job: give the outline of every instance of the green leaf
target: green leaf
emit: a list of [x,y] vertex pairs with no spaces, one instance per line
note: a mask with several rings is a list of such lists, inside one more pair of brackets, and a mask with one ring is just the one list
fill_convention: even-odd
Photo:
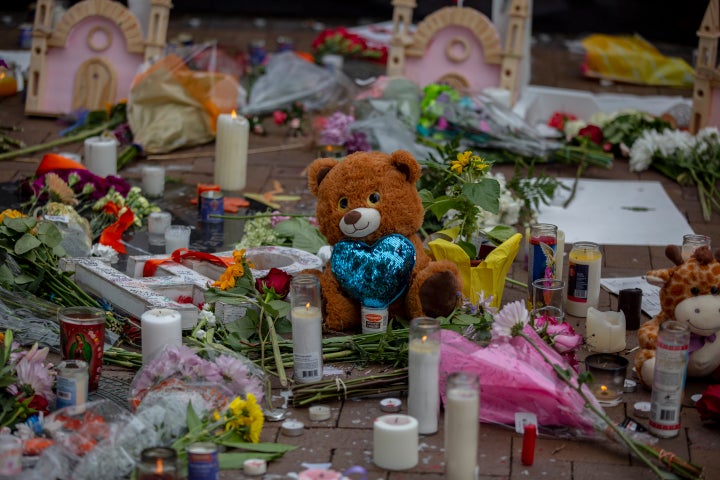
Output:
[[495,245],[499,245],[517,233],[516,229],[510,226],[504,225],[497,225],[489,231],[485,233],[488,239]]
[[14,283],[15,276],[7,266],[8,265],[2,264],[4,265],[0,265],[0,284],[7,285],[13,285]]
[[489,178],[482,178],[476,183],[465,183],[462,188],[462,193],[474,204],[485,210],[494,214],[498,214],[499,208],[500,186],[497,180]]
[[10,229],[21,233],[27,232],[33,228],[34,228],[37,223],[37,219],[30,217],[20,217],[18,218],[5,218],[3,223]]
[[257,333],[257,324],[250,317],[246,316],[225,324],[227,331],[235,335],[244,340],[246,340],[252,337]]
[[18,240],[15,246],[15,253],[18,255],[23,255],[31,250],[38,247],[42,244],[38,238],[30,234],[26,233]]
[[13,279],[15,284],[18,285],[26,285],[35,282],[36,278],[30,275],[23,273],[19,275],[18,275]]
[[279,443],[263,442],[258,443],[246,442],[230,439],[219,439],[218,443],[227,447],[232,448],[241,449],[254,452],[273,454],[283,454],[289,451],[296,449],[297,445],[292,445]]
[[195,411],[193,407],[191,402],[188,402],[187,411],[187,422],[188,430],[192,431],[196,429],[201,427],[202,422]]
[[53,248],[61,243],[62,239],[62,235],[60,231],[56,225],[51,222],[39,222],[37,230],[37,235],[39,240],[50,248]]
[[441,219],[449,210],[453,209],[462,210],[463,200],[457,197],[441,196],[433,200],[430,204],[424,205],[426,209],[430,210],[435,215],[437,219]]
[[477,249],[473,243],[462,240],[457,241],[457,243],[465,252],[471,260],[477,259]]

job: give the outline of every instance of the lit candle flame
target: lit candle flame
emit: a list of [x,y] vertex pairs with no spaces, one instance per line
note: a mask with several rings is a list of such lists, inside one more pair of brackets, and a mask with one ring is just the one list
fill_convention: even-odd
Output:
[[607,386],[603,385],[601,385],[600,389],[600,393],[602,394],[606,394],[608,393],[608,389]]
[[307,302],[305,306],[307,310],[309,310],[311,306],[310,303],[311,302]]
[[164,469],[163,466],[163,462],[162,458],[157,458],[156,463],[156,468],[155,473],[163,473]]
[[237,118],[237,115],[235,110],[232,110],[231,114],[231,118],[233,119]]
[[427,335],[423,335],[421,338],[421,342],[424,343],[428,340],[428,339]]

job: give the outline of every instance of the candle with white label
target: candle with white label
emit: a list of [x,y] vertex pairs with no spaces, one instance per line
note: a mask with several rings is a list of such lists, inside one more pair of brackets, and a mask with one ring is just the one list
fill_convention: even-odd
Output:
[[104,135],[87,138],[84,143],[84,164],[93,174],[103,177],[117,174],[117,141],[112,135]]
[[220,186],[221,190],[234,191],[240,191],[246,187],[249,122],[242,116],[238,116],[233,110],[232,114],[222,114],[218,116],[217,125],[214,176],[214,183]]
[[606,353],[614,353],[622,351],[626,345],[626,330],[625,317],[623,311],[600,311],[594,308],[590,307],[587,312],[586,333],[586,342],[592,351]]
[[142,358],[143,364],[147,364],[158,354],[165,348],[179,347],[182,343],[181,315],[178,311],[170,309],[159,308],[146,311],[141,316],[141,332]]
[[420,317],[412,320],[410,326],[409,338],[408,389],[408,414],[418,420],[418,430],[420,434],[431,434],[437,432],[438,428],[439,400],[440,322],[436,319],[428,317]]
[[322,315],[320,305],[320,287],[319,280],[314,275],[300,274],[292,279],[290,287],[294,374],[295,381],[299,383],[308,383],[321,380],[323,375],[322,348]]
[[400,414],[390,414],[376,418],[373,425],[373,461],[378,467],[389,470],[403,470],[412,468],[418,464],[418,448],[419,444],[418,421],[411,416]]
[[450,480],[464,480],[474,478],[477,462],[479,423],[479,380],[477,375],[469,372],[458,372],[448,375],[445,402],[445,479]]

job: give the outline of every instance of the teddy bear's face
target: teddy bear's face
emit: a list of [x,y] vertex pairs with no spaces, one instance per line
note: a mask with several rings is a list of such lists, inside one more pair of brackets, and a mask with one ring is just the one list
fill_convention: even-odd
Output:
[[720,331],[720,265],[708,252],[706,256],[692,257],[684,263],[667,271],[666,280],[660,292],[661,302],[667,318],[672,318],[687,325],[692,333],[702,336],[709,336]]
[[325,158],[315,160],[308,169],[310,190],[318,199],[316,211],[320,231],[332,246],[342,239],[356,239],[371,244],[383,236],[394,233],[409,237],[417,232],[422,224],[424,212],[416,187],[421,170],[412,155],[404,151],[399,151],[392,154],[377,152],[360,152],[350,155],[341,161]]

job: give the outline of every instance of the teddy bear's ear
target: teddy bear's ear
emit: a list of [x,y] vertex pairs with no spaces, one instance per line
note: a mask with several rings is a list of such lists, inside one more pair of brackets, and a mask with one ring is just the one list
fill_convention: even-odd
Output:
[[403,150],[397,150],[391,154],[390,161],[391,165],[405,175],[408,182],[415,184],[419,179],[421,174],[421,169],[419,164],[410,152]]
[[318,158],[312,162],[308,168],[308,183],[310,192],[317,197],[319,185],[330,171],[333,168],[339,163],[336,159],[328,158]]

